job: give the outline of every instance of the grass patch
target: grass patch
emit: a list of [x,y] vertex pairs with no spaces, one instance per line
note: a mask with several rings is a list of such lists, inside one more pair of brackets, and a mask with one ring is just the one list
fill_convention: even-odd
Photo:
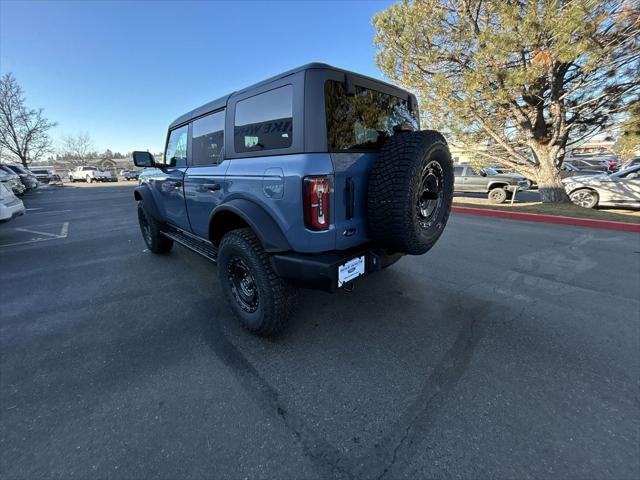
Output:
[[482,204],[471,202],[467,202],[455,199],[453,204],[459,206],[516,212],[552,215],[601,220],[617,221],[631,223],[640,223],[640,214],[635,212],[624,214],[607,211],[606,209],[591,209],[580,207],[570,203],[562,204],[549,204],[537,203],[521,205],[515,204],[511,206],[507,204],[502,205]]

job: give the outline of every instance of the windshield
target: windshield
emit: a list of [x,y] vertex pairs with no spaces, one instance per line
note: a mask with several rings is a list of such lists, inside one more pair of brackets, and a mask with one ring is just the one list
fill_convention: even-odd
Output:
[[484,172],[488,175],[498,175],[499,173],[497,170],[491,167],[486,167],[488,168],[484,168]]
[[32,169],[31,172],[37,174],[48,174],[48,171],[43,169]]
[[376,151],[380,149],[385,139],[394,134],[394,127],[418,130],[419,124],[416,111],[409,110],[407,101],[397,97],[374,90],[356,86],[354,95],[347,95],[344,83],[332,80],[325,83],[325,103],[328,147],[330,151]]

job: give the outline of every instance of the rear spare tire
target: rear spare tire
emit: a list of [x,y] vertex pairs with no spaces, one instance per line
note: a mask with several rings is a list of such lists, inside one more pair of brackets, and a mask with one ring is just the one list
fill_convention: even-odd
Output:
[[396,133],[386,141],[371,171],[368,186],[368,225],[371,238],[382,246],[394,251],[414,255],[420,255],[431,249],[442,233],[447,222],[451,208],[453,192],[453,169],[450,153],[445,139],[440,133],[428,130],[424,131]]

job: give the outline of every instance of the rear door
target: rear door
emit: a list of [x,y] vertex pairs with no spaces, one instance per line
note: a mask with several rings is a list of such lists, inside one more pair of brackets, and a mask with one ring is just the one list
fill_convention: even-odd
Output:
[[467,166],[465,176],[466,174],[466,181],[467,187],[469,192],[487,192],[487,179],[483,176],[471,166]]
[[224,158],[224,139],[225,109],[202,116],[194,120],[191,125],[191,149],[190,162],[184,178],[184,189],[186,205],[192,232],[199,236],[208,239],[210,214],[216,206],[220,204],[228,189],[225,178],[230,161]]
[[620,175],[616,174],[616,180],[612,182],[603,182],[601,189],[610,189],[611,193],[611,201],[623,205],[640,205],[640,166],[635,168],[635,169]]
[[169,131],[164,157],[162,162],[149,178],[149,184],[151,185],[154,198],[161,210],[164,211],[166,220],[173,225],[185,230],[190,230],[190,226],[186,211],[183,182],[185,172],[187,168],[188,140],[188,125],[184,125]]
[[483,179],[480,175],[473,171],[473,169],[469,166],[465,166],[461,174],[458,182],[456,182],[457,189],[462,192],[477,192],[485,190],[480,183]]

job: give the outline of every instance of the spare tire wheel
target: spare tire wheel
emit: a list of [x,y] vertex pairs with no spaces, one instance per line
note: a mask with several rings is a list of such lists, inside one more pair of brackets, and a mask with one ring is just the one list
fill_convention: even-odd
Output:
[[426,130],[413,132],[398,132],[386,141],[371,171],[368,186],[368,225],[371,238],[382,246],[394,251],[407,254],[418,255],[425,253],[435,244],[445,227],[451,208],[453,192],[453,169],[450,153],[445,139],[439,132]]

